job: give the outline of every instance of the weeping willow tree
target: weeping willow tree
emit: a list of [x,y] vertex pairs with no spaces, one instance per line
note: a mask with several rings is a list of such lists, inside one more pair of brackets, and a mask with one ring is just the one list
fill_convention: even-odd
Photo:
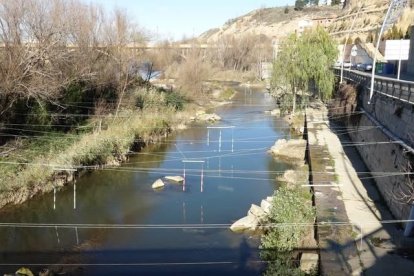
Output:
[[320,99],[325,100],[330,98],[332,94],[334,85],[334,74],[330,69],[339,54],[335,43],[326,31],[323,28],[319,27],[305,32],[300,36],[293,34],[286,39],[277,58],[274,62],[271,83],[273,95],[279,98],[285,110],[294,113],[296,112],[297,99],[300,93],[301,99],[305,99],[311,85],[316,88],[316,93]]

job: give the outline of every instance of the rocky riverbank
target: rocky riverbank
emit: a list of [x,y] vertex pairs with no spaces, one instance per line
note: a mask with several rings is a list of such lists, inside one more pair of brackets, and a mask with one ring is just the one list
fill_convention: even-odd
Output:
[[[309,168],[306,162],[307,141],[303,139],[294,139],[288,140],[282,139],[275,142],[275,144],[268,152],[277,159],[282,160],[291,165],[292,169],[277,177],[278,187],[273,196],[267,198],[261,201],[260,206],[253,204],[245,217],[233,223],[230,229],[235,232],[244,232],[261,234],[261,248],[265,250],[271,250],[279,252],[274,256],[271,254],[264,254],[263,258],[271,264],[268,267],[268,271],[279,270],[283,268],[275,267],[274,263],[281,263],[281,256],[286,259],[284,271],[312,273],[317,269],[318,265],[319,256],[317,252],[307,252],[293,251],[297,248],[317,248],[314,229],[315,213],[312,201],[312,194],[308,186],[309,176]],[[299,265],[290,265],[293,259],[300,260]],[[304,131],[304,122],[302,116],[302,134]],[[301,129],[300,124],[295,119],[299,131]]]

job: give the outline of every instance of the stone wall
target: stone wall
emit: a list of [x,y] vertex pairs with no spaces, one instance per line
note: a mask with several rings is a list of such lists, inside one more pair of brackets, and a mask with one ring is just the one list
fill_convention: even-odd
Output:
[[369,92],[365,90],[364,92],[360,93],[358,105],[363,107],[368,112],[387,129],[396,136],[400,138],[412,147],[414,147],[414,106],[392,98],[375,93],[371,101],[371,104],[368,104],[369,98]]
[[[353,142],[361,143],[372,142],[378,142],[368,145],[356,146],[362,158],[371,172],[383,172],[400,173],[406,171],[407,167],[410,162],[414,162],[414,155],[408,152],[404,147],[399,144],[391,143],[386,143],[394,140],[390,138],[390,134],[400,137],[411,146],[414,144],[414,109],[412,105],[405,104],[387,97],[377,94],[373,98],[370,105],[368,104],[369,92],[366,90],[359,92],[358,99],[358,106],[363,107],[370,116],[362,114],[356,114],[342,119],[349,131],[349,135]],[[383,177],[376,177],[375,181],[379,190],[384,198],[393,215],[398,219],[408,220],[412,206],[397,198],[401,191],[406,191],[409,183],[407,176],[401,176]],[[356,109],[355,104],[336,101],[331,112],[338,115],[349,114]]]

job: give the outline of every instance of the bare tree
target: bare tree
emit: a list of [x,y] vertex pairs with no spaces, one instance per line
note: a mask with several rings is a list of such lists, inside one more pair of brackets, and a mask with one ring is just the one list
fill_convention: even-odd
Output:
[[205,57],[200,49],[192,48],[188,54],[185,60],[179,65],[178,74],[178,83],[182,91],[186,93],[188,97],[198,98],[204,96],[203,85],[203,81],[207,81],[210,76],[210,71],[211,69],[208,62],[206,62]]
[[136,58],[128,48],[129,43],[145,39],[138,27],[131,22],[124,12],[117,10],[112,14],[106,14],[101,7],[94,5],[87,5],[79,0],[0,0],[0,42],[3,46],[0,56],[0,115],[4,115],[20,100],[33,100],[42,105],[46,103],[58,104],[59,100],[67,87],[76,82],[88,82],[95,86],[111,85],[117,88],[119,99],[119,106],[126,89],[132,81],[132,77],[129,73],[131,59]]
[[412,205],[414,202],[414,167],[413,163],[409,162],[408,162],[403,171],[405,180],[405,182],[401,181],[398,181],[393,187],[393,191],[392,189],[394,201],[395,200],[403,204],[407,204]]

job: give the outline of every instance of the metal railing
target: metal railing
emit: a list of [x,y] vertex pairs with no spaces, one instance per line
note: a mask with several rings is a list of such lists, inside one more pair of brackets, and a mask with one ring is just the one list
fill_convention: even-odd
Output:
[[[391,98],[395,99],[414,105],[414,82],[379,76],[376,75],[374,85],[374,92],[384,95]],[[352,70],[344,70],[344,79],[351,81],[357,84],[362,85],[368,89],[370,89],[371,79],[371,75],[363,72]],[[333,68],[334,72],[336,76],[340,76],[341,72],[340,68]]]

